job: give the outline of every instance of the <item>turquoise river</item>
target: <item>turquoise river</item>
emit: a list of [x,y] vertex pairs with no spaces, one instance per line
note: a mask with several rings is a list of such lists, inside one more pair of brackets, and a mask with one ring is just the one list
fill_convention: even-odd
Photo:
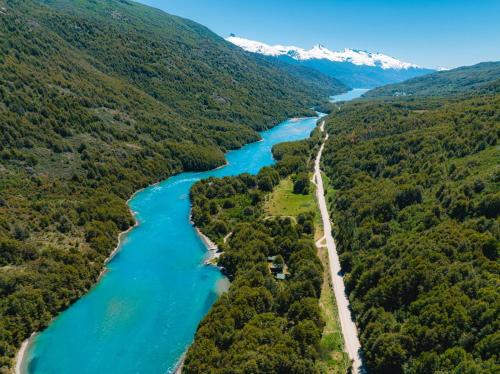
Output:
[[272,146],[278,143],[307,138],[315,127],[318,118],[288,120],[261,134],[262,140],[226,154],[227,165],[211,171],[182,173],[136,193],[128,203],[139,224],[123,236],[117,255],[107,265],[108,271],[90,292],[53,320],[49,327],[31,339],[21,364],[21,373],[38,374],[136,373],[161,374],[173,372],[183,354],[193,339],[197,326],[209,309],[226,281],[217,268],[203,265],[207,250],[189,221],[190,204],[188,191],[194,183],[204,178],[236,175],[245,172],[255,174],[263,167],[274,163],[271,151]]

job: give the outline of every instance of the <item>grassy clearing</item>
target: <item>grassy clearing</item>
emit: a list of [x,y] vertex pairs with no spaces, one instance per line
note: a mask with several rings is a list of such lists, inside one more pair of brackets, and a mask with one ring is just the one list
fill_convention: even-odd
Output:
[[[318,248],[318,255],[324,267],[323,279],[323,283],[319,302],[325,324],[320,344],[321,350],[321,356],[317,363],[320,372],[329,374],[338,373],[347,373],[350,366],[350,361],[348,356],[344,349],[344,342],[340,326],[340,322],[338,316],[338,311],[333,291],[329,269],[328,253],[326,247]],[[329,178],[322,172],[322,178],[326,194],[325,198],[328,204],[333,202],[334,190],[329,188],[330,182]],[[324,235],[323,225],[322,227],[320,213],[315,200],[314,201],[316,207],[318,219],[315,229],[316,235],[316,240],[321,239]]]
[[309,194],[305,195],[293,193],[293,183],[291,177],[288,177],[280,182],[269,196],[264,206],[265,213],[269,216],[278,217],[291,217],[296,218],[299,214],[313,211],[316,213],[315,218],[315,223],[320,223],[320,218],[315,199],[315,186],[311,183]]
[[326,248],[320,248],[317,253],[323,264],[325,270],[320,299],[320,306],[325,324],[320,344],[321,350],[321,354],[320,358],[317,362],[318,368],[321,373],[347,373],[350,364],[348,356],[344,349],[344,343],[339,321],[337,308],[333,294],[330,276],[328,269],[328,256]]
[[328,176],[324,173],[323,172],[321,173],[324,187],[325,192],[326,190],[325,199],[327,203],[327,207],[330,207],[330,205],[333,201],[334,196],[335,194],[335,190],[332,188],[330,188],[330,180]]
[[[345,373],[348,371],[349,361],[347,354],[343,351],[343,339],[329,273],[328,256],[326,248],[319,248],[318,255],[322,262],[324,269],[323,275],[324,279],[320,298],[319,302],[325,324],[321,340],[321,354],[320,358],[317,362],[318,368],[321,373]],[[306,195],[293,194],[293,183],[290,177],[281,181],[280,183],[274,190],[265,203],[265,213],[269,216],[276,216],[296,218],[301,213],[314,211],[316,213],[315,218],[315,241],[320,239],[324,236],[320,213],[315,198],[315,186],[311,184],[310,193]],[[328,179],[323,175],[325,187],[328,185]],[[328,193],[332,194],[331,189],[327,189]],[[329,197],[327,194],[327,202]]]

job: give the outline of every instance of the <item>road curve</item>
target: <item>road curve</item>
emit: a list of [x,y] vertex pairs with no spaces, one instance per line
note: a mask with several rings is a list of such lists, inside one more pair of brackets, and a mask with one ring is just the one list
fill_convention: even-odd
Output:
[[[325,237],[316,244],[321,245],[325,242],[328,252],[329,264],[332,281],[333,289],[337,305],[342,334],[344,338],[345,351],[346,351],[353,364],[353,373],[363,373],[362,360],[360,354],[360,350],[361,346],[359,340],[356,326],[351,316],[349,305],[349,301],[346,295],[339,259],[332,233],[330,217],[327,208],[320,166],[321,156],[326,142],[328,138],[327,134],[320,148],[315,161],[313,181],[316,186],[316,195],[321,214]],[[323,120],[319,128],[323,133],[325,123]]]

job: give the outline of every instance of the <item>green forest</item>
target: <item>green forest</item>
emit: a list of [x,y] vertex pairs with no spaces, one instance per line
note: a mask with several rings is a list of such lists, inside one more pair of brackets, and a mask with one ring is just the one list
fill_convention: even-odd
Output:
[[[48,325],[52,318],[88,291],[97,280],[118,241],[118,234],[135,224],[125,201],[138,189],[183,171],[207,170],[224,164],[224,152],[260,139],[259,133],[287,118],[314,114],[313,108],[330,113],[325,122],[330,137],[325,146],[322,168],[329,180],[328,203],[350,303],[359,330],[365,366],[369,373],[500,373],[500,279],[499,275],[500,219],[500,63],[492,62],[435,73],[373,90],[362,99],[347,103],[326,103],[325,98],[348,90],[340,81],[313,70],[244,52],[199,24],[126,0],[0,0],[0,373],[10,372],[14,357],[23,340]],[[306,212],[292,218],[269,217],[264,202],[280,182],[289,178],[297,195],[310,193],[308,174],[322,136],[317,129],[307,141],[279,144],[272,149],[276,164],[257,173],[200,181],[191,189],[192,219],[223,251],[216,263],[232,283],[198,327],[195,340],[186,355],[185,373],[317,373],[324,322],[318,304],[324,273],[314,242],[314,212]]]
[[[216,243],[222,252],[217,264],[231,281],[230,290],[219,298],[199,326],[193,344],[188,351],[183,369],[183,373],[317,373],[316,361],[320,353],[320,340],[324,324],[318,303],[323,279],[323,271],[313,239],[314,229],[314,211],[301,213],[296,219],[266,216],[263,202],[281,180],[291,175],[296,182],[300,180],[300,176],[311,168],[311,161],[321,137],[316,129],[311,138],[300,142],[278,144],[272,151],[278,161],[275,166],[263,168],[256,176],[247,174],[219,179],[212,178],[196,183],[191,190],[193,222]],[[287,277],[283,280],[276,279],[280,273]]]
[[[498,86],[498,64],[482,64],[473,69],[469,78],[464,78],[463,69],[431,75],[391,87],[391,92],[409,90],[415,93],[412,97],[385,99],[360,100],[339,105],[327,118],[326,127],[330,137],[325,148],[322,167],[332,183],[332,196],[328,202],[334,225],[333,233],[336,240],[350,302],[359,331],[367,371],[374,373],[491,373],[500,371],[500,315],[499,245],[500,241],[500,153],[498,140],[500,133],[500,97]],[[440,80],[434,87],[431,82],[425,92],[419,91],[421,80],[435,81],[436,77],[450,77],[453,87],[461,86],[456,82],[475,81],[486,69],[490,69],[489,77],[476,87],[456,92]]]
[[450,70],[442,71],[414,78],[401,83],[391,84],[371,90],[363,96],[370,98],[412,96],[440,97],[461,96],[498,93],[500,89],[500,62],[484,62],[475,65],[462,67]]
[[129,1],[107,0],[88,1],[52,0],[0,0],[0,190],[0,368],[7,370],[21,342],[33,332],[45,327],[54,316],[84,294],[96,281],[105,260],[117,244],[118,233],[130,227],[134,222],[125,202],[137,189],[182,171],[209,169],[224,163],[223,152],[259,139],[258,131],[273,126],[285,118],[313,113],[308,108],[322,102],[323,98],[347,89],[335,79],[327,79],[323,90],[318,90],[318,74],[306,71],[288,72],[271,62],[256,58],[233,46],[200,25]]

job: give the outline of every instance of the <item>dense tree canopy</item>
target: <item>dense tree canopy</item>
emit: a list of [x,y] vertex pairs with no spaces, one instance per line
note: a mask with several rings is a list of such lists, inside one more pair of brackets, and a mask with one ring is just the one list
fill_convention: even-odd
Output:
[[[20,343],[92,287],[117,240],[117,234],[134,223],[124,201],[139,188],[183,170],[202,170],[223,164],[223,152],[259,138],[258,132],[288,117],[312,113],[308,108],[342,89],[335,80],[325,79],[326,89],[319,88],[320,76],[245,53],[194,22],[171,16],[133,2],[114,0],[0,0],[0,285],[0,370],[7,370]],[[498,64],[480,65],[473,75],[468,70],[435,75],[428,77],[380,92],[382,96],[406,95],[405,100],[369,101],[348,104],[332,112],[327,122],[330,139],[325,149],[324,168],[336,190],[330,203],[345,281],[358,325],[368,368],[375,373],[425,373],[438,371],[493,372],[499,369],[499,238],[500,186]],[[320,135],[316,132],[310,141],[281,144],[272,151],[279,163],[254,175],[199,182],[192,190],[193,221],[225,250],[218,263],[233,282],[229,292],[219,299],[200,326],[185,363],[187,373],[221,372],[313,373],[322,322],[316,305],[322,278],[311,235],[311,216],[298,219],[263,219],[262,200],[282,178],[293,174],[299,190],[308,187],[304,176]],[[276,262],[287,273],[287,280],[278,282],[272,274],[267,257],[277,255]],[[442,99],[443,92],[459,95]]]
[[[316,254],[316,248],[312,239],[313,214],[301,214],[296,222],[288,218],[265,217],[263,213],[263,202],[267,194],[278,184],[280,179],[310,168],[310,161],[319,139],[317,130],[309,140],[275,146],[274,152],[279,160],[275,166],[264,168],[255,176],[247,174],[219,179],[213,178],[195,184],[191,191],[193,222],[215,241],[223,252],[217,263],[232,282],[228,293],[222,295],[199,326],[194,342],[187,353],[183,373],[314,373],[317,369],[316,363],[323,324],[318,303],[323,277],[321,263]],[[286,274],[286,280],[276,280],[274,274],[281,271]],[[291,160],[298,161],[293,168]]]
[[368,370],[373,373],[494,372],[499,370],[499,331],[500,291],[499,262],[500,224],[499,220],[500,158],[498,143],[500,132],[500,95],[474,95],[468,99],[463,97],[381,101],[363,101],[344,104],[327,118],[327,130],[331,134],[324,151],[323,168],[333,184],[334,194],[329,203],[335,225],[334,232],[351,304],[358,327]]

